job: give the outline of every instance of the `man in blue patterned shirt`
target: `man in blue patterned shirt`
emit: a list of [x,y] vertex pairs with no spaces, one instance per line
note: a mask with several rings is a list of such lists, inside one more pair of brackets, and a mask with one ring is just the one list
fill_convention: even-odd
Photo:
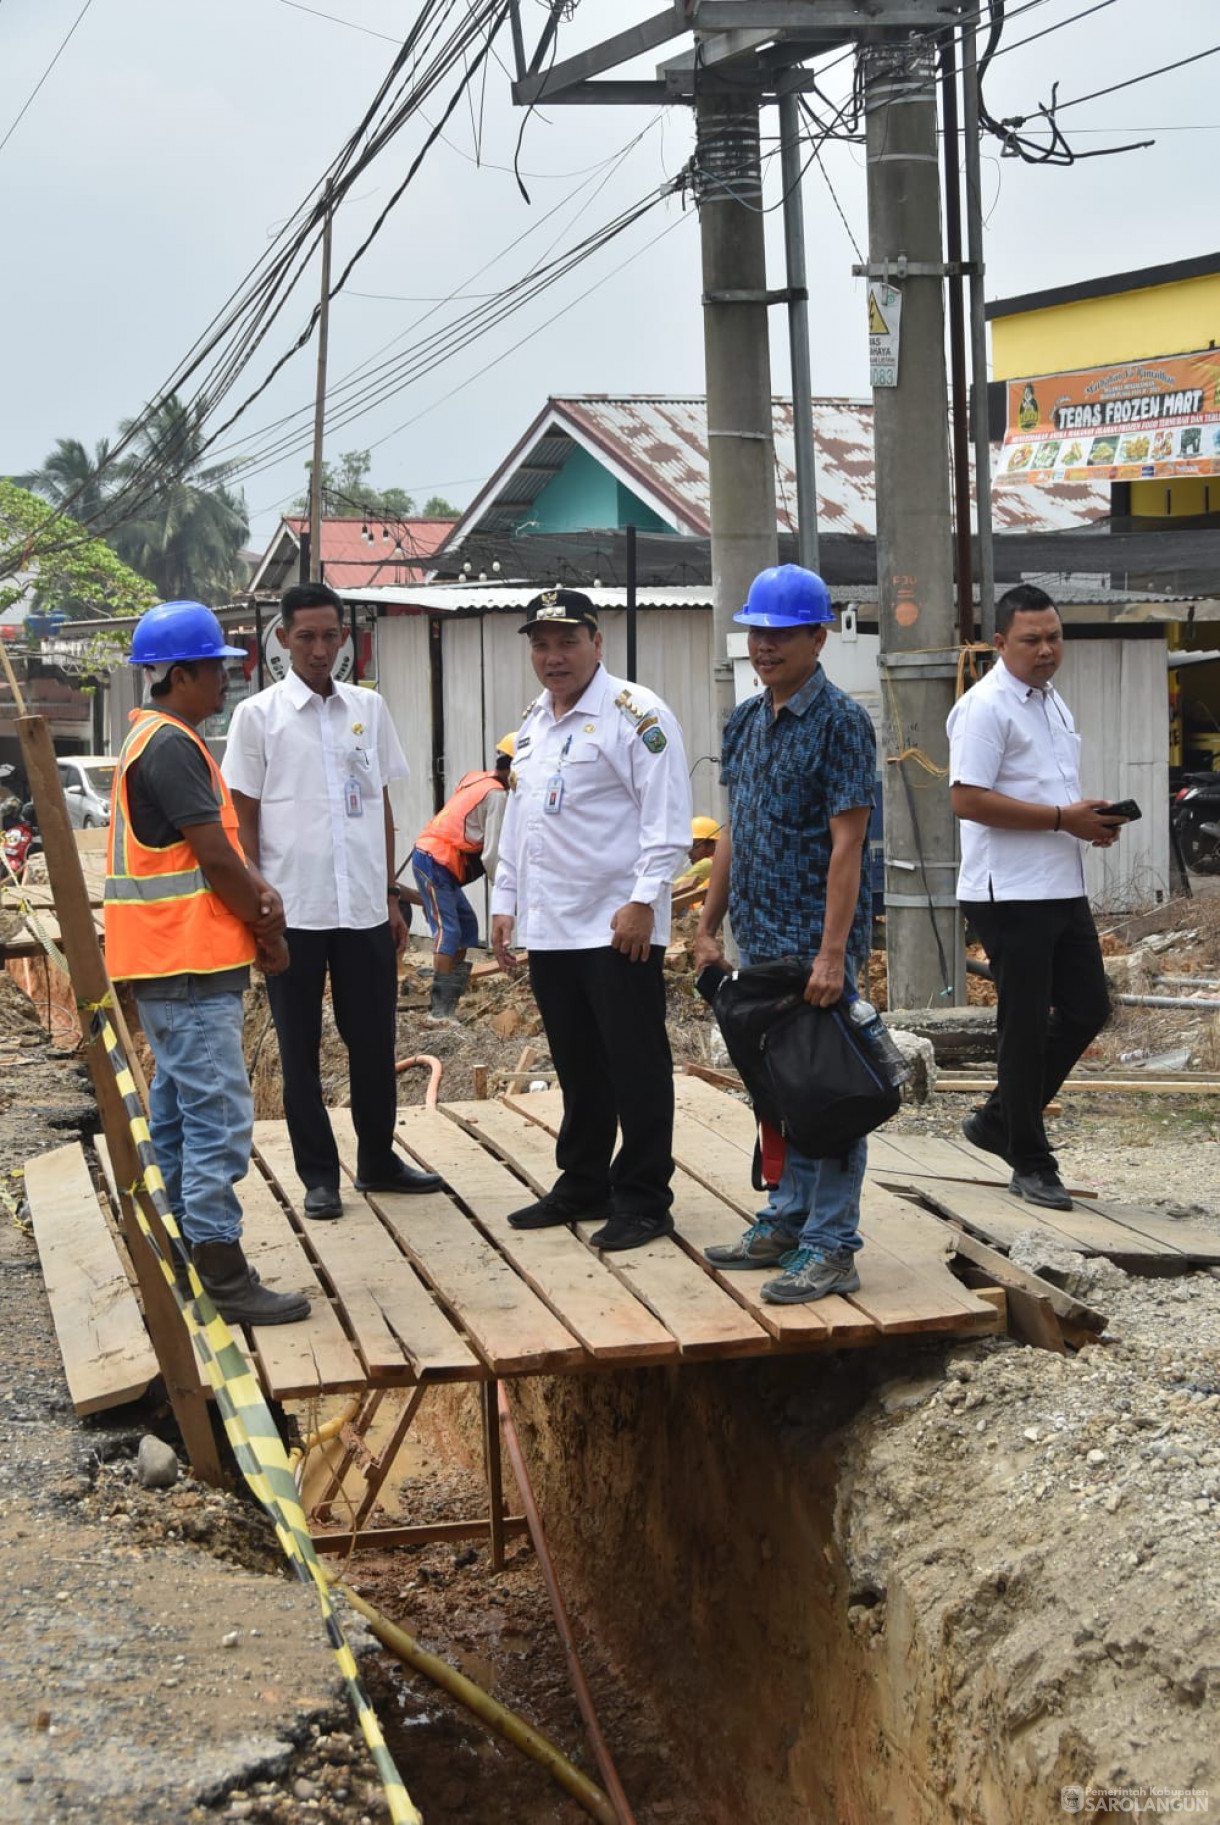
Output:
[[[730,816],[722,832],[694,947],[696,969],[715,962],[727,967],[718,934],[727,911],[744,965],[795,955],[810,966],[805,999],[823,1008],[857,992],[858,975],[870,949],[871,893],[867,832],[875,792],[876,744],[870,717],[858,703],[828,680],[819,662],[833,610],[822,578],[793,564],[762,571],[736,620],[749,628],[748,651],[764,692],[739,705],[728,719],[722,744],[721,779],[729,791]],[[785,1270],[762,1287],[763,1297],[778,1304],[802,1302],[858,1289],[859,1202],[868,1146],[861,1138],[842,1159],[812,1160],[788,1148],[780,1184],[772,1200],[738,1242],[705,1251],[718,1266]]]

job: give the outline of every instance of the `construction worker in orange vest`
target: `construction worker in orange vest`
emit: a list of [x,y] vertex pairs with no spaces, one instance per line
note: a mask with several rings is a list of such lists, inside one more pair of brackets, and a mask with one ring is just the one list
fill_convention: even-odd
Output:
[[149,684],[148,707],[136,711],[116,769],[104,910],[107,966],[112,979],[130,982],[156,1067],[149,1094],[150,1132],[172,1210],[203,1286],[227,1322],[273,1325],[303,1319],[311,1307],[303,1293],[273,1291],[247,1263],[241,1244],[241,1209],[233,1187],[249,1170],[254,1103],[243,1053],[243,993],[254,960],[270,975],[288,968],[281,896],[247,863],[238,839],[237,815],[228,789],[197,728],[223,705],[227,687],[225,658],[246,656],[243,649],[227,646],[215,615],[201,603],[175,600],[149,609],[136,627],[129,663],[144,668]]
[[451,797],[418,837],[410,860],[434,942],[434,968],[428,1024],[457,1024],[456,1007],[468,984],[472,966],[466,959],[468,946],[479,944],[477,914],[463,890],[466,884],[494,871],[515,741],[511,732],[498,741],[494,770],[476,770],[463,776]]

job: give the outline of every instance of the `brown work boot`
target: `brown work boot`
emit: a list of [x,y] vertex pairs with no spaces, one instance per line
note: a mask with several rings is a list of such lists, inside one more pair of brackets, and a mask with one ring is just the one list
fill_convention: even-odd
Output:
[[259,1325],[290,1323],[306,1318],[311,1310],[308,1298],[298,1293],[277,1293],[264,1286],[246,1259],[239,1240],[192,1244],[192,1258],[199,1280],[226,1322]]

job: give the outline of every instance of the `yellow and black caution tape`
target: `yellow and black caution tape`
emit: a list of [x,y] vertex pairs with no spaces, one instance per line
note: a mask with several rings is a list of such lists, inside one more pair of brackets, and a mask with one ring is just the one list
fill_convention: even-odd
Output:
[[[328,1638],[338,1661],[348,1695],[381,1780],[394,1825],[423,1825],[391,1756],[331,1600],[328,1577],[317,1556],[284,1447],[258,1383],[228,1327],[200,1283],[193,1266],[187,1268],[193,1298],[184,1298],[171,1261],[167,1259],[137,1198],[132,1200],[142,1232],[155,1254],[205,1366],[228,1437],[245,1480],[270,1517],[282,1548],[299,1580],[315,1586]],[[141,1182],[172,1241],[180,1240],[135,1082],[115,1030],[103,1008],[94,1009],[93,1030],[102,1037],[121,1094],[142,1170]]]

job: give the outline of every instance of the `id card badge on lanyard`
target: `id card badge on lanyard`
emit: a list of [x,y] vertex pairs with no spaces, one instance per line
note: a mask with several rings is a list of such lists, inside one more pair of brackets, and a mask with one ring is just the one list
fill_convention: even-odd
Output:
[[363,798],[359,782],[355,778],[349,777],[345,783],[344,796],[346,815],[350,818],[359,818],[363,816]]
[[543,807],[545,814],[558,815],[561,811],[564,790],[563,767],[571,747],[572,739],[570,735],[565,742],[561,752],[557,769],[547,780],[543,797]]

